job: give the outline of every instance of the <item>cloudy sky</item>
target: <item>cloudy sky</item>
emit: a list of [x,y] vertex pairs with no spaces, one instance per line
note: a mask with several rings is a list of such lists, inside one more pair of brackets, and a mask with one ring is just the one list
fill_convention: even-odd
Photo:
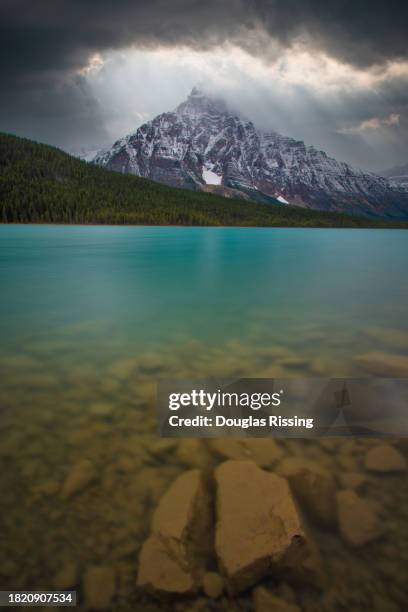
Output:
[[273,129],[321,148],[338,158],[367,169],[376,170],[408,162],[408,46],[407,41],[408,3],[404,0],[130,0],[0,0],[0,58],[1,70],[0,107],[0,129],[73,150],[96,148],[106,146],[161,112],[173,109],[197,85],[225,98],[234,109],[263,129]]

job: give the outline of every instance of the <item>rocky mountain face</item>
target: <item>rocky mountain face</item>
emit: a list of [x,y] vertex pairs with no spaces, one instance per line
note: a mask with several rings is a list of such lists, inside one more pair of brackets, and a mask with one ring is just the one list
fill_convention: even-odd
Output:
[[408,163],[398,167],[394,167],[385,171],[381,173],[383,176],[387,177],[389,181],[403,187],[408,191]]
[[116,142],[111,149],[100,153],[93,160],[96,164],[118,172],[134,174],[173,186],[217,192],[226,195],[239,193],[250,199],[270,201],[316,209],[340,211],[371,216],[408,218],[408,194],[405,189],[383,177],[356,169],[347,164],[328,157],[325,153],[294,139],[272,132],[267,133],[257,130],[253,123],[234,115],[222,101],[210,98],[197,89],[193,89],[189,97],[172,112],[164,113],[143,125],[135,132]]

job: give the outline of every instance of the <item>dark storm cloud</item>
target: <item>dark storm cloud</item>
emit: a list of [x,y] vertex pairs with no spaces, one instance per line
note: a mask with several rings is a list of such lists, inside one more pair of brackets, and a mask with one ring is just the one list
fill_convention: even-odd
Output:
[[289,46],[296,37],[305,37],[307,42],[335,57],[357,66],[370,66],[396,58],[402,58],[408,55],[406,40],[406,26],[408,18],[408,3],[404,0],[393,0],[386,2],[378,0],[285,0],[281,2],[272,0],[254,0],[255,12],[268,32],[279,39],[282,44]]
[[29,84],[19,83],[12,88],[0,90],[0,130],[54,145],[67,149],[76,149],[78,145],[85,144],[105,143],[109,137],[106,130],[103,114],[103,110],[98,103],[92,96],[82,79],[78,77],[66,83],[52,80]]
[[408,3],[404,0],[277,0],[131,0],[36,0],[3,0],[0,9],[0,57],[3,81],[52,75],[57,71],[77,68],[85,63],[90,53],[134,44],[152,46],[185,44],[204,49],[228,39],[255,53],[265,53],[264,38],[260,39],[257,33],[262,31],[283,46],[289,46],[299,38],[351,63],[366,66],[407,55],[406,28],[408,21]]
[[[106,142],[106,127],[104,123],[104,100],[97,100],[78,70],[86,65],[91,55],[129,47],[151,48],[186,45],[198,50],[206,50],[228,41],[265,60],[274,59],[279,52],[301,41],[309,49],[321,50],[338,59],[366,69],[408,56],[406,40],[406,25],[408,21],[408,2],[402,0],[217,0],[0,0],[0,57],[1,77],[0,100],[0,129],[13,132],[68,147],[81,143],[92,144]],[[406,91],[396,78],[388,89],[384,88],[376,103],[369,98],[379,116],[385,116],[391,112],[401,112],[401,125],[406,114]],[[366,101],[360,98],[349,101],[350,117],[342,117],[346,125],[368,117]],[[315,101],[308,99],[308,92],[300,92],[299,106],[310,107]],[[315,103],[317,122],[324,124],[323,110]]]

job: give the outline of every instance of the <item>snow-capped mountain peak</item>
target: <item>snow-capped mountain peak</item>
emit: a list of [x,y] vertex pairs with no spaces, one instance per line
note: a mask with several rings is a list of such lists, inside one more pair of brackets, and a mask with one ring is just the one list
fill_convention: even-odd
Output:
[[226,114],[228,113],[227,107],[224,101],[215,98],[209,97],[201,90],[195,87],[191,92],[187,99],[176,107],[175,113],[181,116],[186,116],[190,118],[200,118],[204,115],[215,116]]
[[96,156],[93,162],[109,169],[145,177],[174,186],[196,189],[201,189],[216,185],[245,194],[256,200],[277,201],[284,205],[291,204],[317,209],[334,210],[366,215],[402,218],[408,216],[408,195],[406,191],[382,177],[353,168],[302,142],[273,132],[266,133],[256,129],[253,123],[237,116],[229,110],[224,101],[208,95],[195,87],[186,100],[172,112],[163,113],[138,128],[136,132],[116,142],[111,149]]

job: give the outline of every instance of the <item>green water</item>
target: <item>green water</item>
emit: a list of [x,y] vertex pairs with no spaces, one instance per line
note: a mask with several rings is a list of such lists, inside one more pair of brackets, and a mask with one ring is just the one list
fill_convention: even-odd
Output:
[[[60,569],[70,564],[76,568],[75,586],[83,593],[83,576],[90,564],[108,564],[118,579],[113,609],[177,609],[171,604],[154,602],[135,589],[139,550],[148,532],[151,514],[166,487],[187,468],[197,465],[197,458],[178,448],[179,442],[164,446],[156,435],[154,396],[157,377],[371,375],[369,359],[362,368],[361,355],[380,353],[386,375],[390,375],[388,356],[407,356],[408,235],[405,231],[361,230],[204,228],[0,226],[0,535],[0,586],[7,588],[51,588]],[[328,533],[315,526],[315,534],[332,579],[325,599],[302,590],[295,597],[303,610],[402,609],[406,594],[408,499],[405,474],[367,475],[362,494],[382,505],[382,519],[388,528],[387,536],[357,551],[347,548],[335,528]],[[375,441],[339,440],[334,444],[280,440],[281,452],[314,460],[327,467],[340,488],[343,472],[364,472],[364,453]],[[95,474],[92,481],[67,500],[61,495],[63,484],[74,466],[85,459],[92,464]],[[210,610],[252,609],[250,593],[234,600],[226,598],[211,604]],[[210,449],[210,466],[216,465],[224,457]],[[178,610],[191,610],[190,604],[178,603]],[[403,441],[394,442],[406,454]]]

